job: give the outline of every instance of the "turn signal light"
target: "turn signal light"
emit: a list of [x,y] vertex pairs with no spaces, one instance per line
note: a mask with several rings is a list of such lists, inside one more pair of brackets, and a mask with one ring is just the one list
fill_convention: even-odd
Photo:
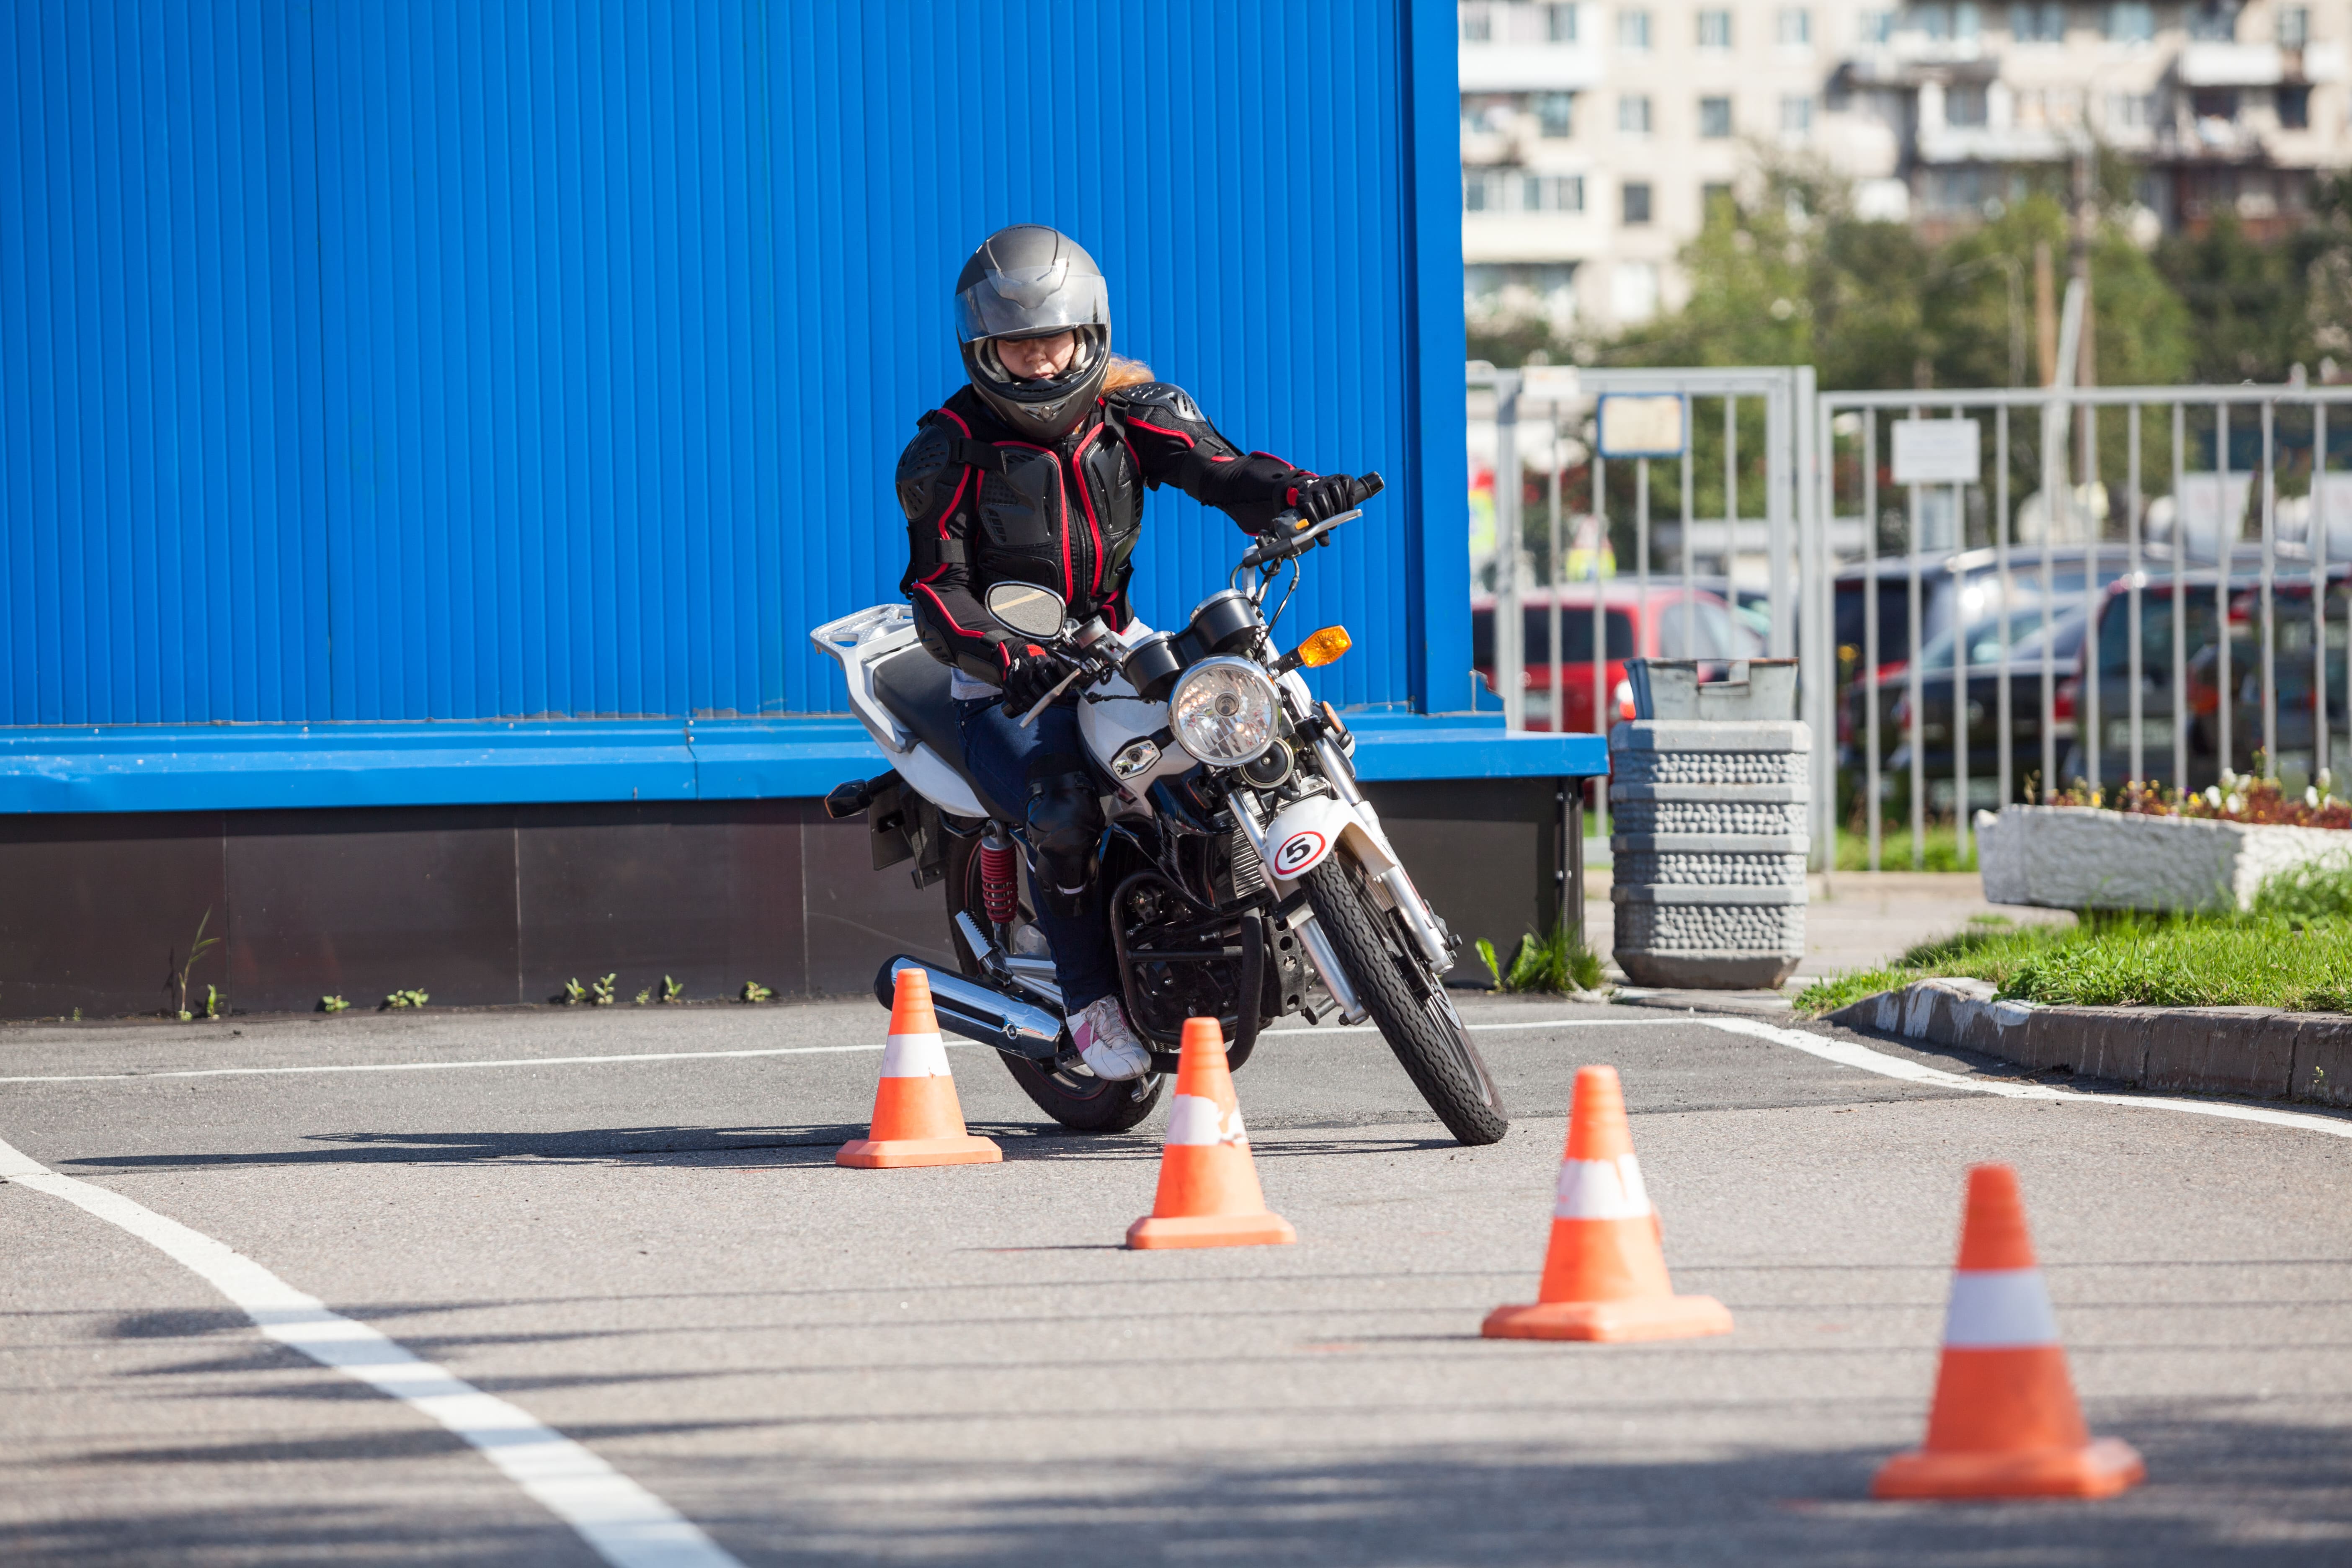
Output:
[[1343,626],[1334,626],[1322,628],[1311,634],[1300,643],[1295,652],[1298,664],[1309,668],[1319,668],[1334,662],[1349,651],[1352,645],[1350,637]]

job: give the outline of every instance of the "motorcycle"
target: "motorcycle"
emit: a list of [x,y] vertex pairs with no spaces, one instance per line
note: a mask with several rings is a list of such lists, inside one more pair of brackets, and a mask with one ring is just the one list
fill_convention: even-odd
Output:
[[[875,605],[815,628],[811,640],[843,668],[853,711],[893,763],[887,773],[837,786],[824,803],[833,819],[866,818],[876,869],[911,859],[918,887],[942,881],[959,975],[929,974],[941,1027],[994,1047],[1030,1099],[1063,1126],[1087,1131],[1122,1131],[1142,1121],[1162,1095],[1187,1016],[1216,1016],[1226,1034],[1229,1066],[1241,1068],[1269,1022],[1290,1016],[1375,1025],[1431,1109],[1462,1143],[1492,1144],[1508,1129],[1499,1095],[1444,984],[1460,943],[1417,890],[1356,778],[1353,735],[1329,703],[1316,701],[1299,670],[1333,662],[1350,646],[1344,627],[1322,627],[1281,654],[1273,635],[1301,578],[1300,558],[1362,513],[1360,506],[1316,524],[1286,511],[1177,633],[1070,619],[1062,595],[1029,582],[998,582],[983,598],[997,626],[1069,659],[1075,670],[1021,720],[1027,725],[1065,690],[1077,689],[1079,729],[1105,807],[1100,871],[1128,1018],[1152,1051],[1152,1070],[1133,1081],[1101,1080],[1084,1066],[1068,1034],[1050,951],[1034,919],[1015,837],[1024,802],[987,799],[967,773],[948,669],[919,644],[907,604]],[[919,963],[902,954],[882,965],[875,994],[887,1006],[898,973]],[[1286,572],[1289,582],[1270,616],[1264,605]]]

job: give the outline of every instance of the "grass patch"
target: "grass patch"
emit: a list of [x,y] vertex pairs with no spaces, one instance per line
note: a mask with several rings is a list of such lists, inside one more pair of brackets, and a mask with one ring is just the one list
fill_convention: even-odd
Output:
[[1498,991],[1514,994],[1564,994],[1599,989],[1604,979],[1601,956],[1568,935],[1563,926],[1556,925],[1546,938],[1525,934],[1507,969],[1500,964],[1496,948],[1487,939],[1479,939],[1475,947]]
[[[1958,850],[1957,827],[1950,822],[1929,823],[1925,829],[1924,861],[1915,866],[1907,818],[1899,820],[1890,817],[1882,820],[1880,870],[1921,870],[1948,873],[1977,870],[1972,834],[1969,854],[1964,860]],[[1841,827],[1836,838],[1838,870],[1864,871],[1869,869],[1867,830],[1852,824]]]
[[2267,886],[2253,912],[2185,916],[2087,911],[2074,926],[1976,924],[1950,937],[1913,947],[1892,964],[1843,973],[1808,986],[1795,1000],[1798,1009],[1814,1016],[1918,979],[1940,976],[1990,980],[2000,997],[2053,1005],[2183,1006],[2251,1005],[2314,1012],[2352,1012],[2352,872],[2305,873]]

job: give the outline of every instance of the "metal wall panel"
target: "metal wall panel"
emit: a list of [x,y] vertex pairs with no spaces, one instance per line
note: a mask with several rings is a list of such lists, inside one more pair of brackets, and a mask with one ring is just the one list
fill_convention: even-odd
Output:
[[[1420,527],[1415,438],[1444,444],[1459,403],[1419,408],[1427,300],[1459,301],[1415,236],[1412,47],[1412,1],[898,0],[864,4],[187,0],[143,5],[18,0],[0,27],[0,725],[806,713],[840,708],[839,682],[803,637],[814,622],[895,595],[905,538],[888,479],[915,418],[960,382],[947,291],[970,247],[1000,224],[1042,220],[1078,235],[1113,276],[1117,345],[1190,388],[1234,439],[1318,468],[1381,469],[1396,488],[1311,568],[1290,626],[1346,621],[1359,647],[1323,679],[1344,704],[1402,706],[1428,689],[1416,645],[1426,562],[1454,552],[1458,485],[1435,496],[1436,533]],[[1221,583],[1238,537],[1223,517],[1167,490],[1150,500],[1137,603],[1160,624]],[[1438,213],[1454,223],[1450,157]]]

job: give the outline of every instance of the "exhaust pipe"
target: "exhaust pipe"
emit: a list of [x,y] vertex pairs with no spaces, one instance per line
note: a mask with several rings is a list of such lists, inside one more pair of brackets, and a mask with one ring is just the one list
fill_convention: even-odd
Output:
[[942,1029],[1013,1055],[1045,1062],[1055,1060],[1060,1053],[1064,1021],[1054,1013],[1004,994],[982,983],[924,963],[903,953],[886,962],[877,973],[874,988],[877,1000],[887,1008],[893,1005],[898,973],[908,969],[924,970],[929,980],[936,1013]]

